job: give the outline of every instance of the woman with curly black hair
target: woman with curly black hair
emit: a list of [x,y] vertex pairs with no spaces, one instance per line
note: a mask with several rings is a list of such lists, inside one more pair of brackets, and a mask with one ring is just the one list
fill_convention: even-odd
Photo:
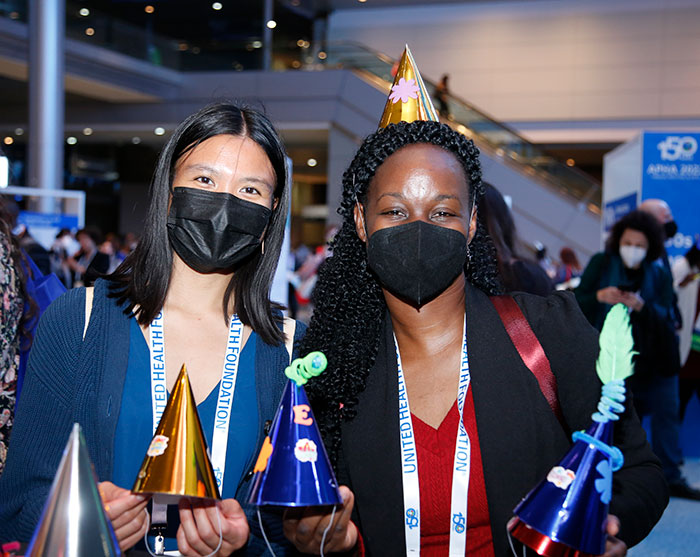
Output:
[[[584,318],[571,294],[501,296],[494,249],[482,223],[483,186],[478,148],[463,135],[440,123],[408,48],[400,62],[378,131],[366,138],[343,178],[342,227],[330,245],[332,256],[322,265],[314,295],[315,311],[300,351],[322,350],[328,356],[328,369],[307,384],[315,415],[341,484],[343,504],[339,512],[310,510],[285,516],[285,535],[304,552],[354,551],[361,555],[510,555],[506,526],[518,501],[541,479],[570,447],[569,432],[587,427],[602,388],[595,372],[597,333]],[[663,477],[633,410],[628,406],[615,430],[615,444],[624,452],[625,464],[613,480],[612,518],[600,526],[601,541],[608,533],[607,556],[622,555],[650,531],[668,501]]]
[[[482,224],[480,206],[483,189],[478,151],[472,142],[445,125],[428,120],[388,125],[365,140],[343,178],[342,227],[331,243],[332,255],[321,268],[314,296],[315,312],[300,351],[322,350],[328,356],[328,370],[307,384],[314,411],[339,480],[345,503],[336,515],[307,511],[300,516],[288,513],[284,531],[301,551],[318,552],[324,528],[333,520],[325,551],[355,550],[373,555],[448,554],[508,555],[506,525],[516,504],[569,448],[568,432],[587,427],[601,391],[595,372],[597,337],[569,293],[558,293],[545,298],[521,293],[514,295],[521,321],[534,332],[535,341],[549,361],[558,389],[554,402],[548,401],[507,333],[496,306],[502,298],[493,245]],[[660,516],[668,498],[661,473],[632,409],[624,413],[614,442],[625,452],[625,467],[616,474],[611,513],[618,515],[608,525],[608,555],[623,555],[627,546],[642,540]]]

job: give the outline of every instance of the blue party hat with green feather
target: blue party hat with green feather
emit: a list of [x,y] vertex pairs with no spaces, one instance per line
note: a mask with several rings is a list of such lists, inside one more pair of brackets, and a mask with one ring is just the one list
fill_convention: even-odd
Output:
[[622,452],[612,445],[614,423],[625,408],[625,379],[634,372],[634,341],[627,307],[618,303],[609,311],[599,338],[600,350],[596,364],[596,371],[603,385],[597,411],[592,415],[593,422],[586,431],[577,431],[572,436],[573,446],[544,479],[514,509],[514,516],[508,524],[509,534],[541,555],[552,557],[568,555],[599,555],[604,553],[607,536],[605,527],[612,493],[612,476],[623,464]]

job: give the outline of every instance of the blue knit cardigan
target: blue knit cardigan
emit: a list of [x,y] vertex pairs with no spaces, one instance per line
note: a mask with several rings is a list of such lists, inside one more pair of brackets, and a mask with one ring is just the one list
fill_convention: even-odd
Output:
[[[125,307],[108,296],[108,281],[98,280],[95,285],[94,300],[88,328],[83,341],[85,314],[85,288],[73,289],[56,299],[42,316],[30,355],[29,366],[21,401],[18,405],[4,474],[0,478],[0,541],[29,541],[38,521],[58,466],[73,423],[80,423],[99,481],[112,480],[113,446],[127,366],[130,337],[129,317],[124,313]],[[274,417],[286,380],[283,370],[288,365],[289,355],[284,344],[269,346],[258,335],[255,354],[256,384],[260,424],[255,455],[259,452],[264,436],[262,424]],[[243,499],[248,488],[246,475],[242,478],[237,491],[237,499]],[[295,333],[295,346],[303,334],[305,326],[298,322]],[[250,509],[246,509],[253,532],[257,529]],[[279,531],[279,524],[269,524],[270,529]],[[251,468],[252,460],[245,469]]]

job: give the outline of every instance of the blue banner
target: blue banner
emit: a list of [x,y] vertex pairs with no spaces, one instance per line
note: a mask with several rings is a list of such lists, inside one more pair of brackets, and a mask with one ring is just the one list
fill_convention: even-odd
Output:
[[603,216],[604,220],[604,228],[605,232],[609,232],[615,222],[623,216],[637,208],[637,199],[638,195],[636,192],[617,199],[609,201],[605,205]]
[[67,228],[75,232],[78,227],[78,216],[67,214],[51,214],[26,211],[20,211],[16,223],[25,225],[30,231],[33,227],[50,228],[57,228],[55,229]]
[[700,154],[698,150],[700,143],[700,133],[659,133],[645,132],[643,145],[642,199],[659,198],[664,200],[669,204],[678,227],[678,232],[675,237],[667,241],[666,246],[669,256],[674,257],[682,255],[693,245],[695,234],[700,233]]

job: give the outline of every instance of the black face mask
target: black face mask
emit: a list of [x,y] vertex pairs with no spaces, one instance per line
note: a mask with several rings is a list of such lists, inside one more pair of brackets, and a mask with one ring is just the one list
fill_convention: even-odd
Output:
[[229,269],[256,251],[260,247],[262,235],[270,219],[272,212],[266,207],[240,199],[229,193],[218,193],[186,187],[179,187],[174,189],[167,223],[168,235],[171,245],[180,258],[189,266],[200,273],[207,273],[218,270]]
[[672,239],[676,234],[678,230],[678,227],[675,221],[672,220],[665,223],[664,224],[663,228],[667,239]]
[[378,230],[368,240],[368,264],[384,287],[394,294],[419,306],[427,302],[445,290],[463,271],[468,252],[467,239],[461,232],[420,221],[415,221],[410,223]]

